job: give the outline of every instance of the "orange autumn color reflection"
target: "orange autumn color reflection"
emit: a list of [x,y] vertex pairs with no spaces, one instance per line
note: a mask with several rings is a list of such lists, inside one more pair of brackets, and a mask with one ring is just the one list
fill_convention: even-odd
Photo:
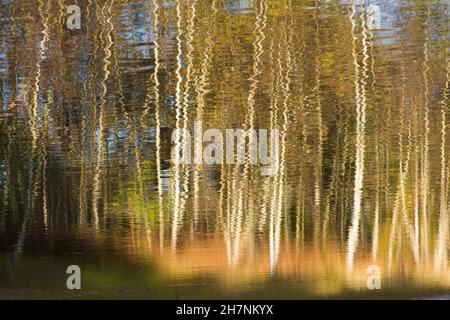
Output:
[[[67,0],[5,1],[0,6],[0,260],[0,296],[68,295],[61,289],[67,264],[78,264],[86,276],[81,297],[179,297],[281,297],[286,298],[413,297],[447,292],[450,288],[448,269],[449,231],[450,140],[448,3],[444,1],[325,1],[243,0],[237,1],[77,0],[82,15],[80,31],[66,29]],[[279,156],[273,176],[261,176],[259,167],[246,158],[244,164],[175,164],[170,161],[173,129],[192,128],[197,120],[207,128],[277,129],[279,133]],[[383,288],[376,293],[367,292],[367,267],[380,265]]]

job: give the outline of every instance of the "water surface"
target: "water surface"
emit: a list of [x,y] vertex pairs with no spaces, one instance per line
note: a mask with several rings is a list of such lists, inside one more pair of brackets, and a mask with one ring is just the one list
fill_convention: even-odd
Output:
[[[80,0],[82,30],[68,30],[66,7],[74,3],[68,0],[1,0],[0,13],[0,298],[379,298],[427,296],[450,291],[449,247],[450,179],[449,36],[450,3],[446,0],[334,1],[278,0],[182,0],[170,1]],[[274,175],[261,176],[258,164],[174,165],[171,161],[171,132],[177,128],[193,128],[194,122],[201,120],[204,128],[278,129],[280,136],[279,168]],[[69,291],[66,287],[66,266],[77,264],[82,270],[82,290]],[[367,267],[374,265],[381,269],[381,290],[367,290]]]

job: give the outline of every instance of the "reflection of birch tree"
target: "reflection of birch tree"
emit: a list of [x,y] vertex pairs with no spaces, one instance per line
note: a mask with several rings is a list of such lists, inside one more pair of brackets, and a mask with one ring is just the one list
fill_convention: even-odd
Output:
[[350,17],[352,26],[353,46],[353,55],[355,70],[355,78],[354,83],[355,89],[356,111],[356,157],[355,161],[356,165],[354,180],[354,191],[353,208],[351,224],[349,230],[348,241],[347,264],[348,271],[351,271],[353,267],[353,260],[358,242],[362,204],[363,181],[364,175],[365,143],[365,133],[366,111],[367,106],[366,97],[367,63],[368,56],[367,35],[367,30],[364,16],[361,17],[363,38],[362,40],[363,50],[362,71],[358,61],[357,48],[356,25],[356,4],[354,3],[352,7],[352,13]]

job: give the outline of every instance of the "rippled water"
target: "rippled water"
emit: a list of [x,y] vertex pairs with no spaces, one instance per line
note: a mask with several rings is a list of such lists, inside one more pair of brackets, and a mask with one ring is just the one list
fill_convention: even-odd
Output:
[[[81,30],[66,29],[66,7],[75,0],[1,0],[0,13],[0,297],[67,298],[286,298],[415,297],[450,291],[449,246],[450,180],[449,35],[450,3],[446,0],[327,1],[275,0],[76,1],[81,8]],[[176,128],[193,128],[195,121],[202,121],[203,128],[279,129],[279,164],[275,175],[260,175],[260,166],[249,163],[175,165],[171,161],[171,133]],[[66,267],[75,264],[82,269],[82,290],[66,290]],[[380,266],[381,290],[367,290],[367,267]]]

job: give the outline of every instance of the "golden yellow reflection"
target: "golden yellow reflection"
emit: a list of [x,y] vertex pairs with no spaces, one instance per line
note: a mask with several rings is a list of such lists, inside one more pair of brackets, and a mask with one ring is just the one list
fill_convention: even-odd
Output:
[[[0,38],[0,257],[14,267],[0,267],[0,296],[4,285],[19,290],[42,288],[55,291],[47,279],[70,258],[87,268],[86,292],[106,292],[121,284],[150,297],[172,297],[182,291],[196,297],[256,297],[309,298],[313,297],[414,296],[450,290],[450,276],[448,268],[450,163],[449,148],[449,60],[448,7],[445,1],[364,1],[184,0],[78,1],[83,14],[81,31],[65,29],[65,2],[61,0],[38,1],[3,1]],[[279,152],[270,175],[263,175],[252,154],[246,153],[241,162],[205,164],[202,153],[204,131],[215,128],[226,135],[227,129],[278,131]],[[382,289],[372,293],[366,288],[367,271],[372,264],[381,267]],[[38,279],[26,272],[33,261],[42,264],[43,277]],[[388,18],[373,24],[371,10],[375,5]],[[174,129],[185,129],[192,137],[178,136],[172,141]],[[174,163],[173,154],[192,162]],[[249,137],[232,146],[239,150]]]

